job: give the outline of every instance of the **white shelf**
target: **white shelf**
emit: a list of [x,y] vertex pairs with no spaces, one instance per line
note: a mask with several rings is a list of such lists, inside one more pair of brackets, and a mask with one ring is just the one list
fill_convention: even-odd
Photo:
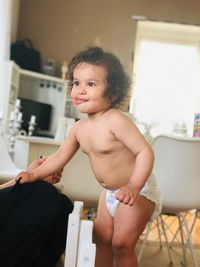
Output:
[[68,80],[64,80],[60,78],[52,76],[51,76],[44,74],[31,71],[22,69],[20,71],[20,75],[29,77],[31,79],[39,79],[49,81],[56,82],[54,83],[59,83],[63,85],[68,84],[69,81]]
[[17,140],[21,140],[26,142],[30,142],[40,144],[47,144],[60,146],[62,142],[60,141],[58,141],[52,138],[43,137],[29,136],[31,137],[27,136],[23,136],[19,135],[17,136]]
[[22,98],[29,99],[34,101],[48,104],[52,106],[52,110],[51,114],[49,130],[40,130],[42,134],[46,134],[50,136],[54,136],[56,132],[59,117],[65,116],[66,101],[69,81],[56,77],[28,70],[21,69],[14,61],[8,61],[7,67],[6,78],[5,77],[7,86],[5,99],[6,103],[5,111],[3,115],[4,127],[7,127],[10,114],[14,109],[16,98]]

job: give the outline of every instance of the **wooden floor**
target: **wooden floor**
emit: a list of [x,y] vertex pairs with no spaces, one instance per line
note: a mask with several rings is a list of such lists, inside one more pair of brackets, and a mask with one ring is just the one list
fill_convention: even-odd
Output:
[[[168,266],[178,267],[185,266],[183,263],[182,249],[175,247],[171,250],[171,252],[173,264],[170,265],[170,262],[168,257],[167,250],[165,244],[161,249],[159,245],[151,242],[148,242],[145,249],[143,256],[140,262],[140,267],[170,267]],[[187,255],[188,267],[194,267],[190,252],[188,250]],[[195,249],[195,252],[199,266],[200,266],[200,247],[199,247]]]
[[[180,245],[180,236],[177,236],[177,238],[173,244],[171,251],[172,259],[173,264],[170,265],[169,257],[168,256],[166,244],[162,235],[162,248],[160,245],[159,236],[156,225],[154,225],[151,231],[150,231],[144,251],[140,261],[140,267],[159,267],[176,266],[174,267],[184,266],[183,261],[183,253],[182,249]],[[200,215],[198,219],[197,219],[192,232],[192,241],[195,249],[195,253],[199,267],[200,267]],[[167,235],[170,242],[171,242],[173,238],[177,228],[178,222],[174,217],[165,216],[165,221],[168,226],[170,226],[170,230],[167,231]],[[188,267],[194,267],[190,250],[187,247],[186,251],[186,255]],[[193,219],[193,213],[187,214],[187,219],[189,223],[190,227],[191,227]],[[139,252],[141,245],[143,241],[142,237],[139,243],[138,242],[137,251]]]

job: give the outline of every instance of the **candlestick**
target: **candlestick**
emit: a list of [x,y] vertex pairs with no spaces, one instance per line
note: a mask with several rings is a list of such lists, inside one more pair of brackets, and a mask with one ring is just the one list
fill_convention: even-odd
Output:
[[34,124],[36,121],[36,117],[37,116],[33,115],[31,117],[30,123]]
[[21,100],[20,99],[16,99],[15,106],[16,107],[20,107]]
[[32,115],[29,122],[28,135],[28,136],[32,136],[35,129],[36,123],[36,116],[34,115]]
[[19,112],[18,116],[17,117],[17,121],[20,122],[22,121],[22,112]]
[[10,120],[13,121],[15,117],[15,116],[14,112],[11,112],[10,115]]

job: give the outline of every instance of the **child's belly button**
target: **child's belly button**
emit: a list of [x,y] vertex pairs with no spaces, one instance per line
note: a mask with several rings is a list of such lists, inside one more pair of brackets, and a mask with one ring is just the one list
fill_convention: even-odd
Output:
[[104,182],[100,182],[103,187],[106,187],[106,184]]

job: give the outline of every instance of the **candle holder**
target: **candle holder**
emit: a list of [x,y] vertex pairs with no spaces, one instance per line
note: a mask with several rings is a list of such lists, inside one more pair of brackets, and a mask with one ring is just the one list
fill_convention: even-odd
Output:
[[14,112],[11,112],[8,127],[8,132],[9,150],[10,156],[11,156],[13,160],[14,156],[14,148],[16,140],[16,136],[17,136],[21,128],[22,119],[22,115],[23,115],[20,111],[21,107],[20,105],[20,101],[21,100],[17,99],[15,104],[15,108]]
[[36,124],[37,126],[36,120],[36,116],[32,115],[29,123],[28,134],[28,136],[32,136],[35,129]]

